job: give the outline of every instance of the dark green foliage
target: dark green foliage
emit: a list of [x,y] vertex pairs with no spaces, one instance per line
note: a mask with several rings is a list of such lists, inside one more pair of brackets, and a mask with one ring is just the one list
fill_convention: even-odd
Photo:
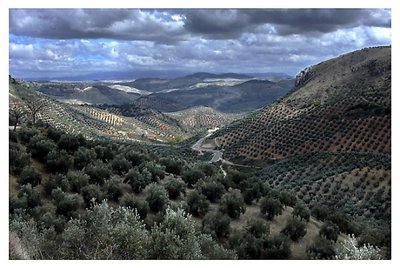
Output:
[[186,185],[180,180],[173,178],[169,178],[165,184],[164,185],[165,188],[168,192],[169,198],[173,200],[177,199],[181,194],[185,194],[186,189]]
[[235,252],[226,249],[221,245],[219,245],[215,240],[214,241],[210,235],[202,234],[201,233],[199,242],[200,244],[201,250],[207,260],[232,260],[237,259]]
[[310,217],[310,211],[306,205],[302,203],[297,203],[294,208],[293,213],[292,211],[293,216],[297,216],[298,217],[302,220],[304,220],[308,222]]
[[14,142],[17,143],[18,141],[18,137],[16,132],[11,130],[9,130],[9,140],[10,142]]
[[176,175],[181,175],[183,168],[185,164],[184,161],[183,161],[179,159],[165,158],[161,158],[160,161],[161,164],[165,166],[165,171]]
[[215,178],[211,177],[212,178],[200,179],[196,184],[196,189],[201,193],[206,196],[209,201],[214,202],[220,199],[223,194],[225,190],[224,186],[218,181]]
[[297,199],[296,195],[290,192],[286,191],[281,191],[279,197],[280,202],[285,206],[287,206],[294,207],[296,205]]
[[79,148],[80,144],[79,138],[75,136],[70,134],[62,134],[58,142],[58,146],[60,150],[64,150],[69,152],[73,152],[77,150]]
[[25,144],[29,143],[30,139],[37,135],[38,133],[36,129],[36,128],[21,127],[18,132],[18,137],[21,142]]
[[191,192],[190,192],[187,197],[187,203],[189,207],[189,213],[197,217],[201,217],[205,215],[208,211],[209,205],[209,203],[205,196],[201,194],[196,190],[195,190]]
[[327,217],[329,213],[329,211],[327,207],[326,206],[318,205],[314,205],[311,211],[311,215],[315,217],[316,219],[320,221],[324,221]]
[[56,215],[55,212],[51,211],[47,211],[49,212],[45,212],[43,215],[42,214],[38,220],[38,225],[43,228],[43,227],[48,229],[49,228],[54,227],[55,231],[59,234],[63,232],[66,222],[66,220],[64,216],[60,215]]
[[188,170],[183,172],[182,177],[183,181],[190,187],[193,187],[200,179],[204,178],[205,175],[204,174],[201,170],[193,168],[194,169]]
[[306,230],[306,224],[298,219],[293,217],[288,220],[286,225],[284,229],[280,232],[282,233],[290,238],[291,240],[296,241],[300,238],[304,237],[307,231]]
[[202,222],[202,228],[203,232],[209,234],[214,238],[219,238],[219,239],[223,238],[227,238],[230,232],[230,218],[226,215],[219,212],[210,212],[205,215],[205,216]]
[[229,243],[230,247],[236,251],[239,259],[260,259],[263,245],[263,241],[262,239],[258,239],[251,234],[247,232],[237,232],[230,235],[229,239]]
[[90,177],[81,171],[69,171],[66,176],[66,177],[69,182],[71,192],[72,191],[78,193],[80,193],[82,188],[88,185],[89,183]]
[[73,163],[73,159],[67,152],[63,150],[61,151],[53,150],[48,154],[45,166],[47,171],[51,173],[67,173],[70,168],[72,168]]
[[43,185],[43,189],[45,194],[49,196],[50,196],[53,190],[59,188],[63,191],[65,192],[69,191],[70,187],[69,181],[67,179],[65,175],[57,173],[58,174],[50,174],[48,178]]
[[129,207],[133,209],[136,209],[138,214],[143,221],[146,217],[149,210],[149,207],[148,202],[143,200],[143,201],[138,199],[134,194],[124,194],[120,199],[119,203],[120,203],[121,206]]
[[55,128],[50,126],[47,130],[47,137],[54,141],[54,142],[58,142],[60,140],[61,136],[63,133],[63,132]]
[[219,167],[215,165],[206,163],[202,163],[197,166],[205,175],[206,176],[210,177],[216,175],[218,173],[219,169]]
[[269,236],[270,230],[269,225],[266,224],[263,220],[256,218],[251,218],[247,223],[245,227],[245,230],[252,235],[257,238],[265,238]]
[[261,179],[255,177],[251,177],[250,179],[244,180],[240,182],[239,187],[242,193],[244,200],[246,204],[250,204],[255,200],[257,201],[264,195],[268,192],[268,189],[265,184]]
[[129,161],[124,158],[119,157],[117,158],[116,158],[111,161],[111,167],[114,174],[122,175],[128,172],[131,167],[131,165]]
[[96,154],[93,150],[85,148],[86,147],[79,147],[77,151],[74,154],[74,166],[75,168],[80,170],[82,169],[91,163],[96,159]]
[[245,213],[246,208],[245,207],[244,201],[240,191],[236,189],[233,189],[222,196],[220,204],[220,212],[225,213],[229,216],[234,219],[239,218],[241,213]]
[[320,236],[332,241],[336,242],[338,237],[340,233],[339,227],[335,224],[330,222],[327,222],[321,227],[319,232]]
[[18,192],[17,198],[21,200],[19,201],[25,204],[26,208],[31,209],[36,207],[42,204],[42,201],[40,197],[40,192],[38,188],[36,187],[32,187],[32,185],[28,183],[28,184],[23,185]]
[[112,179],[106,180],[103,186],[103,189],[106,195],[107,199],[111,200],[118,201],[119,197],[122,196],[122,192],[120,184],[121,184],[122,180],[118,177],[113,177]]
[[260,202],[260,210],[261,214],[266,215],[266,216],[268,220],[272,220],[275,216],[282,214],[283,210],[283,206],[279,200],[275,198],[267,197],[263,197]]
[[104,198],[105,200],[105,196],[99,185],[91,184],[89,184],[81,189],[81,194],[86,204],[86,207],[90,207],[90,206],[93,201],[97,203],[101,203]]
[[40,161],[41,162],[45,162],[46,157],[50,151],[55,150],[57,146],[56,145],[52,140],[46,138],[46,137],[39,135],[37,135],[30,139],[29,144],[28,142],[27,149],[29,153],[30,153],[32,157]]
[[147,156],[147,155],[142,154],[134,151],[127,151],[129,152],[125,153],[125,158],[130,162],[133,167],[138,166],[144,162],[146,162],[150,160]]
[[19,175],[26,166],[30,164],[30,159],[29,155],[22,151],[20,149],[19,145],[14,143],[10,143],[9,152],[9,170],[12,175]]
[[143,170],[147,170],[151,174],[151,178],[153,182],[157,182],[160,180],[164,179],[165,175],[165,170],[164,166],[162,166],[152,161],[153,162],[147,162],[141,165],[142,172]]
[[136,166],[135,168],[131,169],[126,175],[124,181],[125,182],[129,183],[131,185],[132,189],[135,193],[140,193],[145,187],[151,183],[151,174],[147,170],[143,170],[141,174]]
[[330,221],[338,226],[340,231],[347,234],[353,234],[358,235],[360,231],[356,228],[355,224],[348,220],[346,216],[341,213],[337,212],[334,213],[329,215],[326,219],[326,220]]
[[149,205],[149,208],[154,212],[158,212],[164,210],[168,204],[169,203],[168,194],[164,187],[156,184],[151,184],[149,187],[146,199]]
[[114,158],[115,157],[115,153],[113,149],[111,144],[108,144],[104,146],[100,145],[98,145],[95,147],[95,151],[97,155],[97,159],[99,159],[103,161],[104,162],[108,162]]
[[104,184],[105,180],[108,180],[111,176],[111,172],[107,165],[99,161],[97,161],[85,167],[85,172],[90,178],[90,183],[94,184],[98,184],[100,185]]
[[40,173],[36,171],[36,169],[31,166],[25,166],[20,174],[17,179],[17,183],[21,185],[30,183],[33,186],[35,186],[41,183],[42,177]]
[[247,176],[246,174],[236,170],[229,170],[227,177],[230,180],[235,184],[238,185],[242,182],[247,180]]
[[72,217],[75,218],[78,216],[78,209],[83,206],[83,201],[81,196],[77,194],[69,194],[64,192],[59,188],[53,190],[51,194],[53,203],[56,207],[56,213],[64,216],[68,219]]
[[334,246],[332,242],[324,238],[319,238],[318,240],[307,248],[307,253],[310,258],[315,259],[333,259],[336,253],[335,252]]
[[261,255],[263,259],[287,259],[290,257],[291,253],[290,246],[290,242],[288,238],[286,236],[282,235],[278,235],[264,241],[263,250]]

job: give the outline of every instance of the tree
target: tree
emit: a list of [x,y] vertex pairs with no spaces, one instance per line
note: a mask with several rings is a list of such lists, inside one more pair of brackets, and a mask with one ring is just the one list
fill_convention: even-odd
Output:
[[306,206],[306,205],[301,203],[297,203],[294,208],[293,213],[292,211],[293,216],[297,216],[298,217],[302,220],[304,220],[308,222],[310,217],[310,211]]
[[10,143],[9,150],[9,168],[10,174],[16,175],[20,175],[20,174],[24,168],[30,164],[30,156],[23,151],[21,151],[19,145],[15,143]]
[[288,220],[286,225],[284,229],[280,232],[283,234],[289,237],[291,240],[296,241],[305,235],[307,231],[306,230],[306,225],[301,220],[300,222],[297,218],[293,218],[293,217]]
[[64,192],[59,188],[53,190],[51,194],[53,203],[56,207],[56,213],[60,215],[64,215],[67,218],[74,218],[78,217],[78,209],[83,205],[83,201],[81,196],[77,194],[69,194]]
[[65,192],[69,191],[70,187],[69,182],[66,177],[65,175],[58,173],[56,174],[50,174],[48,178],[44,183],[43,185],[43,189],[45,194],[50,196],[53,190],[59,188],[63,191]]
[[9,109],[9,112],[10,120],[12,120],[14,128],[13,129],[14,133],[16,131],[17,125],[21,123],[21,119],[25,116],[26,112],[26,111],[20,104],[16,103],[14,103],[12,107],[12,108]]
[[324,221],[327,217],[329,213],[327,207],[320,205],[314,205],[311,211],[311,215],[313,215],[316,219],[320,221]]
[[47,171],[53,173],[67,173],[70,168],[72,167],[73,163],[73,159],[66,151],[62,150],[63,151],[52,150],[52,151],[48,153],[46,162],[45,166]]
[[158,212],[166,208],[169,202],[168,195],[168,193],[164,187],[154,183],[149,186],[149,187],[146,199],[147,203],[148,202],[150,209],[154,212]]
[[180,159],[178,160],[170,158],[161,158],[160,161],[161,164],[165,166],[165,171],[176,175],[181,175],[183,168],[184,164],[185,165],[184,161],[180,160]]
[[86,207],[90,207],[90,206],[93,201],[97,203],[101,203],[104,198],[104,194],[101,189],[99,185],[89,184],[81,189],[81,194],[86,204]]
[[330,222],[327,222],[321,227],[319,232],[320,236],[332,241],[336,242],[338,237],[340,233],[339,227],[335,224]]
[[32,117],[32,123],[35,124],[36,122],[37,114],[43,110],[46,106],[47,105],[43,102],[40,102],[36,99],[33,98],[29,99],[25,98],[23,99]]
[[244,201],[240,191],[241,190],[233,189],[223,195],[221,199],[220,206],[220,211],[229,215],[230,217],[235,219],[240,217],[240,214],[245,212],[246,208],[245,207]]
[[119,202],[121,206],[130,207],[128,208],[136,209],[137,213],[143,221],[146,217],[149,210],[149,207],[148,202],[143,200],[143,201],[137,198],[134,194],[130,194],[126,193],[120,198]]
[[169,198],[173,200],[177,199],[181,194],[185,194],[186,188],[186,184],[181,181],[177,179],[173,178],[169,178],[165,184],[164,185],[164,186],[168,192]]
[[135,193],[140,193],[145,187],[151,183],[151,175],[147,170],[143,170],[141,174],[136,166],[135,168],[134,168],[129,170],[129,171],[126,175],[124,181],[125,182],[129,183],[132,189]]
[[68,180],[70,185],[71,191],[78,193],[80,193],[82,188],[88,185],[89,183],[90,177],[87,175],[82,172],[84,171],[69,171],[66,176],[67,180]]
[[261,256],[262,258],[267,259],[287,259],[290,257],[291,253],[290,247],[290,243],[287,237],[282,235],[277,235],[267,240],[266,239],[263,245],[263,250]]
[[214,202],[221,198],[225,190],[224,186],[219,182],[215,180],[215,178],[209,178],[205,179],[200,179],[196,184],[196,189],[201,193],[206,196],[209,201]]
[[248,220],[244,229],[249,233],[253,235],[254,237],[259,238],[267,238],[270,232],[270,228],[263,220],[256,218],[250,218],[252,219]]
[[107,198],[110,200],[118,201],[119,197],[122,196],[122,192],[121,187],[120,185],[122,181],[121,180],[118,176],[114,176],[114,177],[108,180],[106,180],[103,186],[103,189],[106,194]]
[[358,242],[354,235],[348,235],[348,238],[343,241],[340,245],[336,254],[335,259],[342,260],[379,260],[384,259],[380,253],[380,248],[372,246],[368,244],[364,244],[363,246],[359,247],[357,246]]
[[111,161],[111,167],[113,171],[114,174],[122,175],[128,172],[131,167],[131,165],[129,161],[124,158],[120,157],[119,157],[117,158],[116,158]]
[[82,169],[93,162],[94,161],[96,157],[96,153],[93,150],[85,148],[86,147],[79,147],[77,151],[75,151],[74,156],[74,167],[78,169]]
[[283,210],[283,206],[279,200],[274,198],[268,197],[263,197],[260,202],[260,210],[263,215],[267,215],[266,216],[268,220],[272,220],[274,216],[276,216],[282,214]]
[[80,142],[78,138],[78,137],[75,136],[70,134],[62,134],[58,142],[58,146],[60,150],[64,150],[70,152],[75,152],[80,146]]
[[200,194],[197,190],[193,190],[195,191],[190,192],[187,197],[187,203],[189,207],[189,212],[195,216],[198,217],[204,216],[207,212],[209,207],[209,203],[204,195]]
[[203,172],[198,169],[193,169],[183,172],[182,177],[183,181],[190,187],[192,187],[201,179],[205,176]]
[[281,203],[285,206],[295,207],[294,206],[296,205],[297,199],[296,195],[287,191],[282,191],[281,193],[280,191],[279,199]]
[[228,237],[228,236],[230,232],[230,218],[224,214],[223,214],[219,212],[210,212],[205,215],[205,216],[202,222],[202,228],[203,232],[209,234],[214,238],[219,238],[219,239]]
[[45,162],[45,160],[49,152],[56,149],[56,144],[51,140],[43,136],[39,135],[38,135],[31,138],[27,147],[28,152],[30,152],[33,158],[37,159],[41,162]]
[[85,172],[90,178],[90,183],[95,184],[103,185],[106,179],[107,181],[111,176],[111,172],[109,169],[103,162],[99,161],[95,161],[95,162],[85,167]]
[[332,242],[324,238],[320,237],[318,240],[308,247],[306,251],[309,257],[313,259],[330,259],[334,258],[335,254],[335,250],[333,245]]
[[28,183],[32,185],[33,186],[35,186],[41,183],[42,177],[40,173],[36,171],[36,169],[31,166],[28,166],[24,167],[21,173],[18,177],[17,179],[17,183],[21,185],[28,184]]

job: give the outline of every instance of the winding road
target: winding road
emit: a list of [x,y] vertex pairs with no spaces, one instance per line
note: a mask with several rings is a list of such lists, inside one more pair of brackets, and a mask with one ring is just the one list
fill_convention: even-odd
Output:
[[[224,162],[229,162],[227,161],[226,161],[222,158],[223,152],[219,150],[211,149],[203,147],[202,148],[203,143],[205,140],[206,139],[213,134],[213,132],[217,130],[217,129],[210,131],[209,132],[206,136],[205,136],[201,138],[195,143],[191,146],[192,150],[198,151],[201,156],[203,153],[203,151],[210,152],[214,153],[213,156],[210,161],[207,162],[209,163],[214,163],[219,161]],[[220,168],[224,176],[225,178],[227,174],[225,170],[223,168],[221,163]]]

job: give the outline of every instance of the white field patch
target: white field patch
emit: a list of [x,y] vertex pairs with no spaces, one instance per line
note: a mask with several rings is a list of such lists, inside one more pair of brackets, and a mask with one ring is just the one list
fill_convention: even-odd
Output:
[[78,105],[88,104],[90,105],[93,103],[86,102],[76,99],[57,99],[60,101],[64,103]]
[[129,93],[133,93],[141,95],[149,95],[152,93],[147,91],[137,89],[137,88],[121,85],[111,85],[107,87],[118,90],[123,91]]
[[167,93],[175,91],[186,90],[193,90],[206,87],[209,86],[221,86],[219,87],[226,86],[234,86],[245,82],[250,80],[252,79],[206,79],[202,82],[200,82],[193,85],[189,87],[178,88],[166,89],[159,92],[162,93]]

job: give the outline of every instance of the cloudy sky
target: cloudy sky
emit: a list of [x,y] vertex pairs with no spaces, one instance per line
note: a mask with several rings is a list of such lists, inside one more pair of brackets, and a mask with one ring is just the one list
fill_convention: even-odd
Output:
[[60,78],[64,77],[101,78],[135,78],[143,76],[174,76],[202,71],[220,73],[227,72],[250,73],[282,72],[293,76],[305,67],[349,51],[371,46],[391,44],[391,11],[386,9],[188,9],[21,9],[10,9],[9,34],[9,65],[11,75],[20,78]]

